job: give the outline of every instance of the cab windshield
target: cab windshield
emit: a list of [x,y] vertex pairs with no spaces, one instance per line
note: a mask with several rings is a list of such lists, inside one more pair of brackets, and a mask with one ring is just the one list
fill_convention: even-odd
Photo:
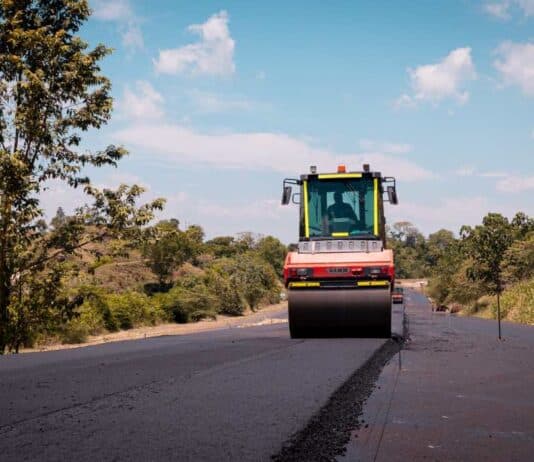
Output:
[[301,234],[306,238],[333,237],[344,237],[373,238],[378,235],[378,180],[371,178],[318,179],[313,178],[303,183],[303,215],[301,223]]

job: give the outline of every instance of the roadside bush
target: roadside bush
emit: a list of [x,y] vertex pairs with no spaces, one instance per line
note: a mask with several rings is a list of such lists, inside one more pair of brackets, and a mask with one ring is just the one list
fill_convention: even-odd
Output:
[[135,292],[127,292],[122,294],[114,294],[107,296],[107,301],[112,317],[115,321],[116,325],[119,329],[129,329],[141,325],[154,325],[159,321],[166,317],[156,302],[152,299],[141,293]]
[[96,335],[102,332],[106,329],[101,307],[102,300],[98,304],[93,301],[86,300],[75,312],[75,316],[66,323],[59,331],[59,336],[62,343],[68,344],[84,343],[89,335]]
[[472,265],[471,261],[467,260],[451,278],[451,285],[445,301],[446,304],[457,303],[464,306],[470,305],[476,302],[480,297],[486,293],[485,287],[482,282],[470,280],[467,276],[467,271]]
[[512,282],[516,282],[522,280],[529,279],[534,277],[534,233],[532,233],[524,240],[519,240],[514,242],[506,252],[502,263],[503,275],[505,281]]
[[248,254],[243,257],[240,262],[243,269],[240,275],[241,283],[244,297],[252,311],[256,310],[262,300],[266,297],[270,298],[277,287],[277,277],[272,267],[257,256]]
[[85,323],[78,318],[75,318],[65,324],[65,326],[61,329],[60,336],[61,343],[66,344],[77,344],[86,342],[89,334],[89,330]]
[[200,284],[190,287],[176,286],[165,294],[159,294],[154,297],[161,308],[166,314],[168,318],[177,323],[186,323],[194,321],[198,321],[205,318],[215,318],[218,301],[216,296],[214,296],[204,284]]
[[[529,280],[518,283],[506,289],[501,296],[501,309],[502,317],[508,320],[521,323],[534,325],[534,278]],[[492,311],[495,319],[497,316],[497,306],[495,301],[492,305]]]
[[[279,300],[279,293],[280,291],[277,277],[274,270],[270,264],[266,262],[260,257],[252,252],[248,252],[239,256],[239,258],[224,258],[214,261],[210,268],[221,276],[227,276],[235,287],[242,298],[248,305],[252,311],[256,310],[261,302],[267,299],[271,300],[275,299]],[[278,290],[278,296],[274,295]]]
[[272,266],[278,277],[282,277],[284,261],[287,254],[287,247],[279,240],[271,236],[267,236],[262,238],[258,241],[256,250],[261,258]]
[[92,319],[92,325],[96,330],[100,324],[103,328],[111,332],[117,331],[119,327],[110,308],[108,301],[109,294],[108,294],[101,288],[93,286],[82,286],[79,291],[84,300],[83,304],[78,311],[81,316],[86,316],[87,320]]
[[206,283],[211,292],[217,297],[218,301],[217,312],[223,314],[234,316],[244,315],[246,305],[242,295],[240,294],[238,284],[228,275],[221,274],[213,269],[208,271],[206,278]]

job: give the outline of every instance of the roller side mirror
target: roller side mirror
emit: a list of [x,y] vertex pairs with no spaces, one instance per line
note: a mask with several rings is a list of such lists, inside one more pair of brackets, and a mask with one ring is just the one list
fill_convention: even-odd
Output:
[[397,189],[393,186],[387,186],[387,190],[388,200],[391,204],[396,205],[398,204],[398,198],[396,190]]
[[283,193],[281,203],[283,205],[287,205],[290,203],[292,194],[292,190],[291,186],[284,186],[283,189]]

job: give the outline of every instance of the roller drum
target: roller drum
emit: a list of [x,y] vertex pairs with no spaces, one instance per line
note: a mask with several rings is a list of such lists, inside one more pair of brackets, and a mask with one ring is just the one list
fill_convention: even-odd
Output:
[[386,289],[346,289],[324,290],[289,290],[288,304],[289,310],[289,324],[291,337],[295,338],[304,337],[321,337],[340,336],[363,337],[391,337],[391,297],[389,288]]

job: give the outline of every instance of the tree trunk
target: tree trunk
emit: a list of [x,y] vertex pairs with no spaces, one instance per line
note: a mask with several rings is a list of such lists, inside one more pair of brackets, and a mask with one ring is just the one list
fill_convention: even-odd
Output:
[[11,281],[11,273],[8,264],[8,232],[11,208],[9,201],[4,195],[2,199],[1,217],[3,225],[1,229],[0,244],[0,354],[4,354],[9,342],[9,313],[8,308],[10,303]]
[[502,337],[501,334],[501,318],[500,299],[500,291],[501,293],[500,289],[497,293],[497,307],[498,327],[498,337],[500,341]]
[[4,354],[9,341],[9,314],[8,310],[10,295],[10,278],[5,263],[0,261],[0,354]]

